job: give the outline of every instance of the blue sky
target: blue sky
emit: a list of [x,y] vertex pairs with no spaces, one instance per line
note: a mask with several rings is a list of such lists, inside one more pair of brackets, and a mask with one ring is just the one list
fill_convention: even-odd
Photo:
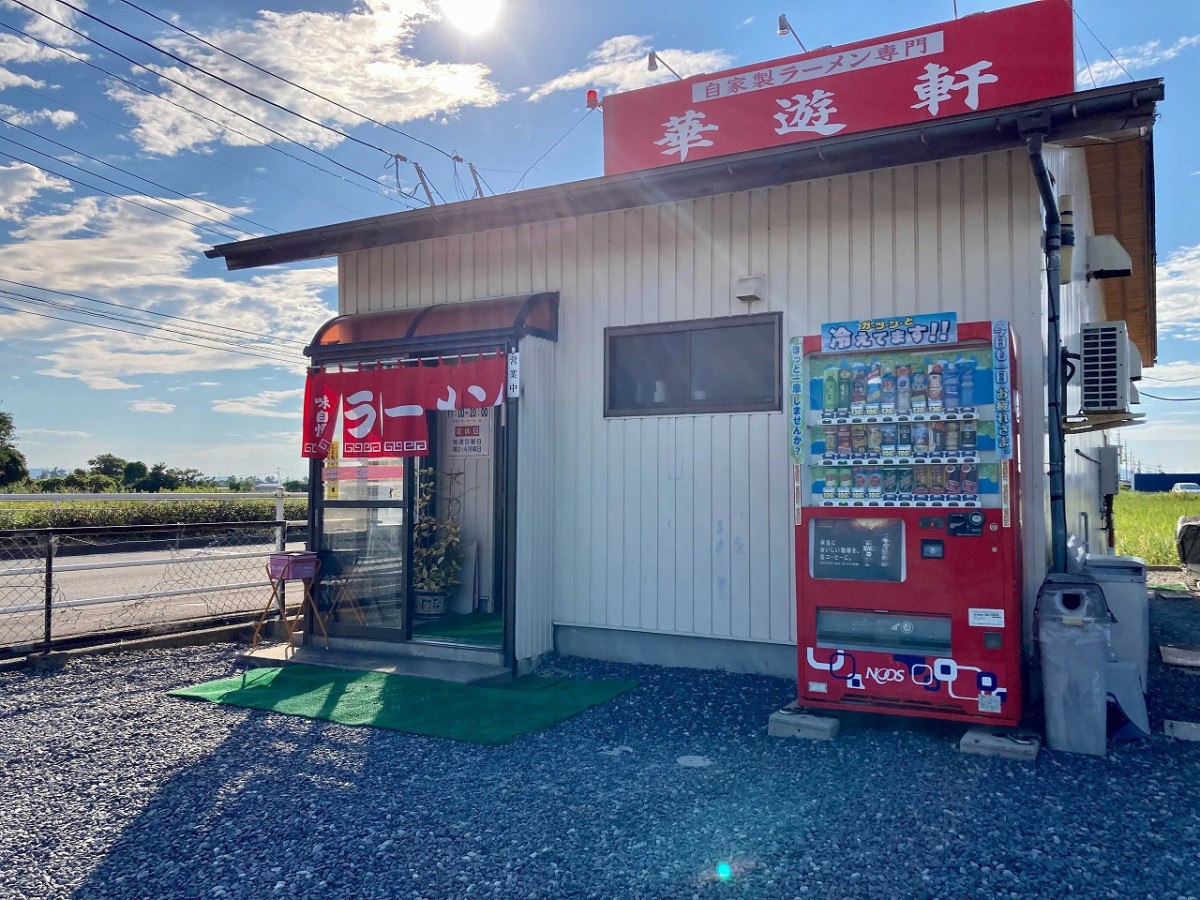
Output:
[[[776,33],[777,15],[785,12],[808,48],[859,40],[953,18],[954,0],[856,0],[852,5],[746,0],[736,3],[551,0],[503,0],[494,26],[472,36],[450,21],[457,10],[424,0],[210,0],[202,4],[130,0],[0,0],[0,279],[0,396],[0,407],[15,417],[19,446],[33,467],[76,467],[102,452],[224,475],[298,475],[302,346],[336,307],[334,261],[234,273],[202,255],[205,248],[243,236],[291,230],[400,210],[422,202],[397,193],[415,189],[412,162],[389,168],[392,153],[420,164],[444,202],[469,196],[468,161],[495,194],[601,175],[601,113],[586,111],[583,92],[591,86],[609,94],[673,77],[645,70],[650,48],[683,76],[794,54],[797,43]],[[1200,2],[1157,0],[1131,4],[1077,0],[1077,87],[1163,76],[1168,90],[1156,131],[1160,356],[1141,388],[1168,398],[1200,397],[1200,149]],[[1121,433],[1143,466],[1168,468],[1200,444],[1200,402],[1144,401],[1150,423]],[[340,104],[345,110],[205,46],[173,25]],[[959,16],[1015,4],[957,0]],[[233,84],[308,116],[305,122],[238,91]],[[188,69],[138,39],[222,77],[228,85]],[[466,9],[467,25],[482,24],[482,11]],[[71,306],[116,318],[83,316]]]

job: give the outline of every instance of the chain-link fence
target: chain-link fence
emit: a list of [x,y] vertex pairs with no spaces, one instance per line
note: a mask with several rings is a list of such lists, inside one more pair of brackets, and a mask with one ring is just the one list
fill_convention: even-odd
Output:
[[286,545],[286,524],[283,520],[152,526],[53,528],[0,531],[0,657],[83,642],[92,637],[134,636],[184,625],[254,618],[266,608],[272,596],[267,570],[268,556]]

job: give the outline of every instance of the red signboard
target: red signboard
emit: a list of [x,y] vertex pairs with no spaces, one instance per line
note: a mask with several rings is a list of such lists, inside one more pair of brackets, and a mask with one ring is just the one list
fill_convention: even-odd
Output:
[[604,99],[604,140],[605,174],[614,174],[822,138],[941,119],[1066,94],[1074,90],[1072,9],[1067,0],[1043,0],[870,40],[610,96]]
[[425,412],[500,406],[506,393],[506,358],[502,356],[434,366],[395,367],[333,372],[319,371],[310,373],[306,384],[302,457],[324,459],[329,453],[339,413],[342,419],[342,458],[366,458],[424,456],[430,450]]

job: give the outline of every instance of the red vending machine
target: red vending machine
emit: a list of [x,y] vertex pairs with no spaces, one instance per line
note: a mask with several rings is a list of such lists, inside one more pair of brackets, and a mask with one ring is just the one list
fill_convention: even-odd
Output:
[[1020,403],[1015,341],[1006,321],[960,323],[950,314],[828,324],[820,335],[793,339],[791,349],[792,457],[796,491],[798,705],[1013,725],[1021,719],[1021,566],[1019,480]]

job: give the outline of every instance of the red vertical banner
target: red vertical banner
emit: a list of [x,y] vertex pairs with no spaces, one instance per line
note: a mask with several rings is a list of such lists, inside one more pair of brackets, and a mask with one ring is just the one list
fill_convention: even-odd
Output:
[[426,412],[499,406],[505,397],[506,358],[501,354],[496,357],[429,366],[394,367],[345,372],[312,372],[306,384],[302,452],[305,458],[326,458],[334,436],[336,419],[341,414],[343,458],[365,458],[423,456],[430,451]]

